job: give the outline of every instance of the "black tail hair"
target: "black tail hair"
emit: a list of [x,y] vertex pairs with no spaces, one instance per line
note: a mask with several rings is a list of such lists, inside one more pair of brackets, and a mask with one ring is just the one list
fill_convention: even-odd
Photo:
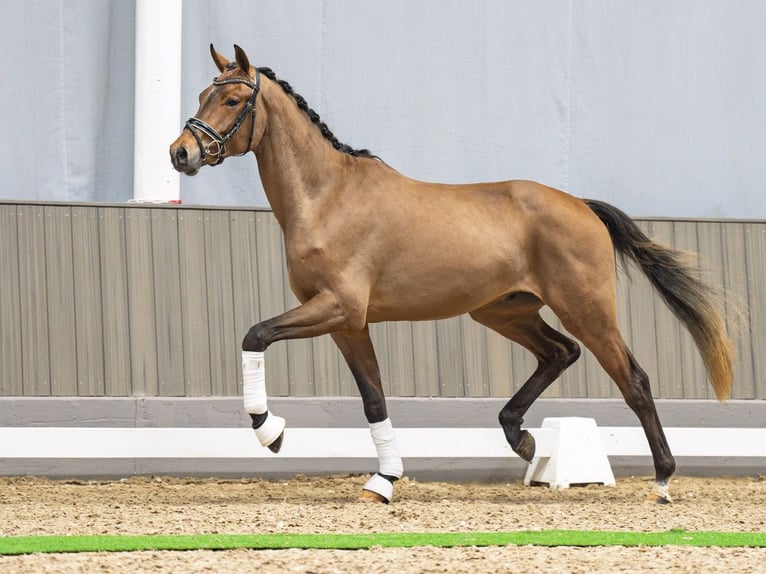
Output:
[[732,346],[715,302],[716,291],[701,281],[696,270],[686,262],[685,253],[656,244],[644,233],[628,215],[610,204],[595,200],[583,200],[607,228],[616,252],[624,263],[626,258],[636,263],[671,310],[690,332],[700,352],[717,398],[723,400],[729,398],[733,381],[732,358]]

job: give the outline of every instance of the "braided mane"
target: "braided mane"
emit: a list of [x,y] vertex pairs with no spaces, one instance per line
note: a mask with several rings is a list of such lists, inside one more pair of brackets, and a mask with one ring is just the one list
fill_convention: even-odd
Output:
[[381,159],[374,155],[367,149],[355,149],[348,145],[340,142],[326,124],[320,118],[319,114],[309,107],[308,103],[301,95],[296,93],[290,84],[286,81],[278,79],[274,71],[267,67],[259,67],[258,70],[268,78],[278,84],[286,94],[290,95],[295,101],[298,107],[307,114],[311,121],[318,126],[322,134],[333,146],[337,150],[352,156],[366,158]]

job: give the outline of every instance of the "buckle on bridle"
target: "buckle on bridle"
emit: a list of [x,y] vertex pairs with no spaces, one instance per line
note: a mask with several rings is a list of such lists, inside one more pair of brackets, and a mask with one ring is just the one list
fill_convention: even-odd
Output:
[[[218,158],[220,160],[216,163],[220,163],[222,154],[225,154],[225,149],[221,142],[215,139],[212,139],[205,150],[207,155],[209,155],[214,158]],[[212,147],[215,146],[215,149]]]

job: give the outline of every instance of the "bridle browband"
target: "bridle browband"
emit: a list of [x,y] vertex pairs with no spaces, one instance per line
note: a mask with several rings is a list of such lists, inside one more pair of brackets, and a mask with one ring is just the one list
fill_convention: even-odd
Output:
[[[233,126],[225,135],[221,135],[217,130],[196,116],[189,119],[185,125],[185,129],[189,129],[198,144],[201,154],[201,159],[203,163],[208,155],[217,159],[214,165],[222,163],[226,156],[225,144],[235,135],[252,110],[252,117],[248,148],[240,155],[244,155],[249,151],[253,141],[256,113],[255,103],[260,87],[260,71],[255,67],[255,82],[242,78],[232,78],[221,80],[215,78],[212,85],[217,86],[232,84],[245,84],[253,90],[248,100],[241,110]],[[211,141],[207,148],[203,144],[201,136],[198,132],[204,133]],[[214,143],[216,148],[211,149]]]

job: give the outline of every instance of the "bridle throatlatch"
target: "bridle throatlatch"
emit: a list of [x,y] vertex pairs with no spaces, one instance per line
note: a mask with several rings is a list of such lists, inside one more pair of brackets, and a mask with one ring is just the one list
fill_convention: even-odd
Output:
[[[223,162],[226,156],[225,145],[237,132],[252,110],[252,119],[251,123],[248,148],[241,155],[247,153],[252,145],[256,115],[255,101],[259,92],[260,78],[260,72],[256,67],[255,72],[255,82],[242,78],[231,78],[222,80],[214,79],[213,85],[218,86],[230,84],[244,84],[252,89],[252,93],[240,112],[232,127],[225,135],[221,135],[216,129],[197,117],[190,118],[185,125],[185,129],[189,129],[198,144],[203,162],[208,155],[217,159],[213,165],[217,165]],[[211,140],[207,147],[203,144],[199,131],[203,133]]]

